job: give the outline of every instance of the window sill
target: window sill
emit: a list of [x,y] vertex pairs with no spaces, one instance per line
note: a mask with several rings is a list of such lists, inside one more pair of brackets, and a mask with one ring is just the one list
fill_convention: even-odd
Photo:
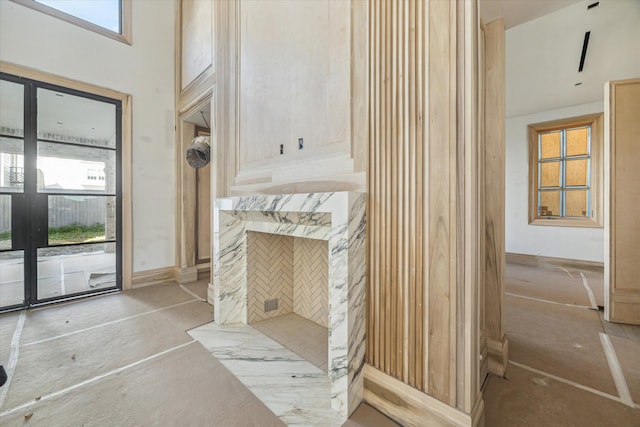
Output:
[[574,227],[583,228],[603,228],[603,225],[595,219],[577,219],[559,218],[555,219],[547,218],[536,218],[531,220],[530,218],[529,225],[542,226]]

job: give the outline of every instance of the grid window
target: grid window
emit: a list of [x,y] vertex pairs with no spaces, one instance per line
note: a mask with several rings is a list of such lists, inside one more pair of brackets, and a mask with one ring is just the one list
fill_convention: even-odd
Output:
[[551,225],[597,227],[601,227],[602,173],[601,157],[602,145],[602,114],[529,125],[530,178],[529,223],[537,225]]
[[557,217],[591,217],[591,185],[590,181],[591,143],[591,125],[577,128],[563,129],[538,133],[538,201],[537,205],[538,217],[542,218]]
[[57,18],[120,41],[131,44],[130,36],[131,32],[131,0],[11,0],[14,2]]

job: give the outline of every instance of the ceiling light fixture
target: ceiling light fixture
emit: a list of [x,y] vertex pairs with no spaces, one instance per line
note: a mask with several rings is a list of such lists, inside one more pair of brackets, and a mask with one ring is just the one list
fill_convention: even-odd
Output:
[[580,61],[578,72],[582,72],[584,67],[584,63],[586,58],[586,54],[590,36],[590,31],[587,31],[584,37],[583,44]]

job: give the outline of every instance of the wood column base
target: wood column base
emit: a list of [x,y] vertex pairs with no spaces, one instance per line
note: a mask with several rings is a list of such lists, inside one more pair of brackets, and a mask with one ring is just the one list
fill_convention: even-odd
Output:
[[508,339],[505,334],[501,340],[496,340],[491,338],[487,338],[487,345],[488,351],[487,355],[488,361],[488,371],[493,374],[502,377],[505,375],[508,364]]
[[181,268],[177,268],[175,274],[175,279],[178,283],[183,284],[198,281],[198,270],[195,266],[193,267]]
[[364,401],[402,425],[407,427],[416,426],[447,426],[484,427],[484,404],[480,394],[470,415],[446,404],[382,372],[366,363],[364,370]]
[[164,283],[168,281],[174,280],[174,271],[173,267],[165,267],[167,268],[162,268],[136,272],[132,273],[132,278],[131,289],[147,286],[159,283]]

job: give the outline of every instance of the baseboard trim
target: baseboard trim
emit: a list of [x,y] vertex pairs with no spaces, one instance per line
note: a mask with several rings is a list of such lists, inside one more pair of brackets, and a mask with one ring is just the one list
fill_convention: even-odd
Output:
[[487,357],[488,363],[487,368],[490,373],[504,378],[508,365],[508,339],[506,335],[501,340],[497,340],[490,338],[486,338],[487,346]]
[[194,282],[198,280],[198,268],[194,266],[195,267],[179,268],[175,268],[175,279],[178,283],[183,284]]
[[488,365],[489,364],[488,349],[487,339],[486,336],[482,336],[480,343],[480,383],[481,387],[486,384],[486,380],[489,374],[489,370]]
[[402,425],[409,427],[419,427],[427,425],[455,427],[481,427],[484,423],[484,405],[481,397],[475,402],[472,413],[468,414],[450,406],[390,376],[366,363],[364,370],[364,401]]
[[164,267],[166,268],[161,268],[142,271],[138,272],[134,272],[132,275],[132,284],[131,288],[133,289],[174,280],[174,267]]
[[599,262],[571,259],[549,257],[525,254],[510,253],[506,252],[506,263],[533,266],[539,266],[543,267],[547,266],[571,268],[602,273],[604,272],[604,263]]
[[206,262],[208,263],[198,264],[196,266],[198,273],[209,272],[210,270],[210,263]]

